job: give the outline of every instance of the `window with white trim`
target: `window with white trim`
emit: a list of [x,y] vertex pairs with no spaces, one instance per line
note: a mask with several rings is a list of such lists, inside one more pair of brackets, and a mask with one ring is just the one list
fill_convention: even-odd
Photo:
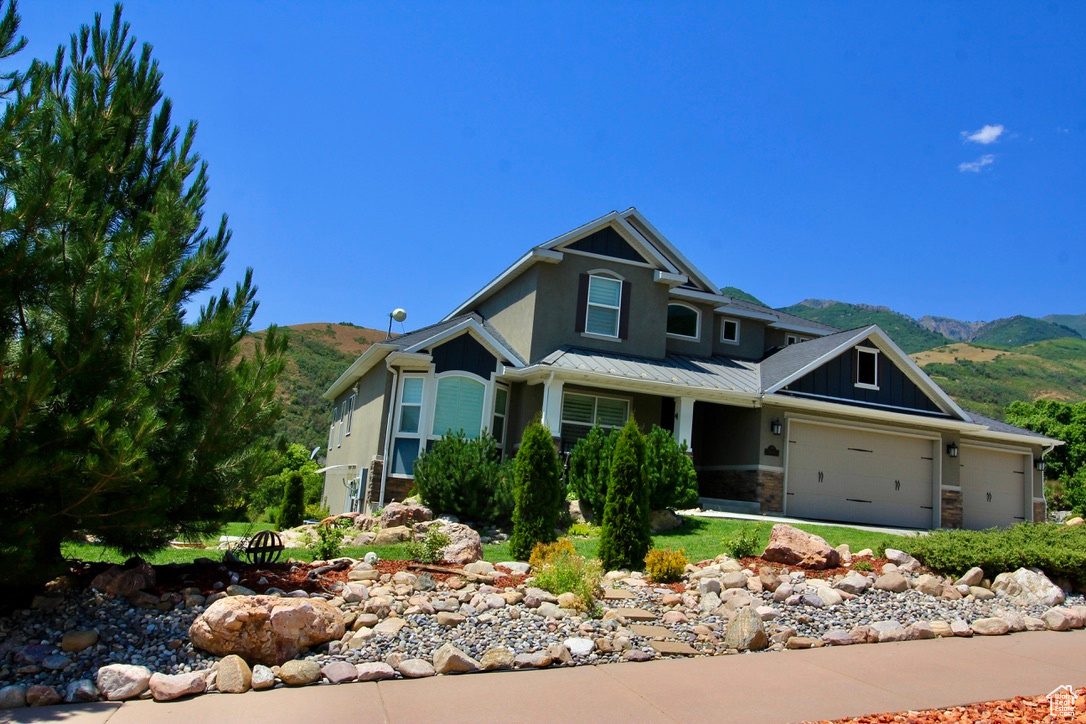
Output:
[[338,404],[333,405],[331,422],[328,439],[328,450],[330,453],[335,441],[335,437],[336,427],[339,420],[340,410],[340,406]]
[[399,406],[396,417],[396,433],[393,443],[391,473],[409,476],[413,474],[413,465],[418,456],[421,438],[420,429],[422,413],[424,379],[420,376],[403,375],[400,383]]
[[501,447],[504,443],[504,435],[508,410],[509,396],[509,389],[506,385],[496,384],[494,392],[494,406],[490,433]]
[[619,324],[621,308],[622,281],[615,279],[593,274],[589,277],[585,332],[591,334],[617,338],[619,334]]
[[796,335],[790,334],[786,336],[786,346],[789,346],[803,342],[808,341],[808,338]]
[[878,390],[878,350],[870,348],[856,347],[856,377],[855,384],[857,387]]
[[623,426],[629,417],[630,403],[629,399],[573,393],[564,393],[563,398],[561,421],[561,435],[564,450],[586,435],[596,423],[605,430]]
[[740,325],[739,320],[727,318],[721,318],[721,343],[738,344],[740,340]]
[[448,432],[462,431],[470,438],[476,438],[481,434],[485,385],[469,377],[460,375],[449,375],[438,380],[433,420],[432,433],[433,437],[442,437]]
[[680,303],[669,303],[667,310],[667,323],[666,330],[667,334],[672,336],[693,339],[698,339],[700,335],[700,313],[696,308]]
[[354,406],[356,395],[352,394],[346,402],[346,411],[345,436],[349,436],[351,433],[351,422],[352,424]]
[[338,423],[336,429],[336,448],[341,447],[343,435],[344,419],[347,413],[347,404],[345,400],[340,406],[340,411],[338,417]]

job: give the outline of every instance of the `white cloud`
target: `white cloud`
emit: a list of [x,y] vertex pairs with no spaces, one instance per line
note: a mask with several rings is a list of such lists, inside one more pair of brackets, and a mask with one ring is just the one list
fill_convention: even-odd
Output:
[[970,172],[975,173],[980,172],[983,167],[990,165],[994,163],[995,157],[993,154],[984,154],[976,160],[971,162],[966,162],[959,164],[958,168],[960,172]]
[[972,132],[965,131],[961,132],[962,138],[967,142],[972,142],[987,145],[996,141],[1004,133],[1005,128],[1002,124],[990,125],[985,124],[980,130]]

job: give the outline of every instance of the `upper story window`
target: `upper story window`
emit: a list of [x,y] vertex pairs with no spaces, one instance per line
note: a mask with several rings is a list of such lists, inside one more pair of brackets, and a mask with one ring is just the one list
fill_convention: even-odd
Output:
[[806,337],[790,334],[786,336],[786,346],[788,346],[806,341],[808,341]]
[[696,339],[700,338],[700,315],[697,309],[681,303],[669,303],[667,313],[667,334],[678,337]]
[[621,308],[622,284],[620,280],[593,274],[589,276],[587,306],[585,322],[585,332],[592,334],[617,338],[619,334],[619,324]]
[[454,432],[462,430],[468,438],[477,438],[481,432],[485,385],[467,376],[455,375],[438,379],[432,430],[433,436],[442,436],[450,431]]
[[424,380],[421,376],[405,376],[401,382],[399,407],[396,424],[396,434],[393,441],[391,470],[392,474],[413,475],[413,465],[419,454],[421,441],[420,430],[422,411]]
[[351,433],[351,425],[353,416],[353,412],[356,395],[352,394],[346,402],[346,409],[345,413],[346,419],[345,432],[345,436],[349,436]]
[[870,348],[856,347],[856,366],[855,385],[858,387],[878,390],[878,350]]
[[725,318],[721,320],[721,343],[738,344],[740,340],[740,326],[739,321],[734,319]]

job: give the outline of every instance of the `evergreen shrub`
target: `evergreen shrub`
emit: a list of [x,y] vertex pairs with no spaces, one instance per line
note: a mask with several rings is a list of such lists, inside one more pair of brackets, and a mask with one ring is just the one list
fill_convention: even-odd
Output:
[[981,567],[987,576],[993,578],[1000,573],[1014,571],[1021,567],[1042,569],[1050,577],[1066,578],[1078,582],[1086,582],[1086,526],[1068,526],[1052,523],[1021,523],[1005,529],[996,528],[983,531],[957,530],[938,530],[926,535],[907,539],[897,545],[936,572],[959,576],[973,566]]
[[645,571],[650,580],[660,583],[670,583],[680,580],[689,562],[684,549],[674,550],[668,548],[664,549],[654,549],[649,551],[645,558]]
[[697,476],[692,460],[686,453],[686,444],[677,442],[671,433],[655,425],[645,438],[646,448],[645,469],[650,498],[650,510],[675,509],[684,509],[696,507],[699,501],[699,492]]
[[610,470],[610,478],[601,529],[599,556],[604,567],[608,570],[624,568],[639,569],[651,545],[649,514],[649,493],[644,471],[645,449],[644,437],[638,428],[636,422],[631,418],[622,429],[616,442]]
[[597,424],[589,431],[588,435],[578,441],[570,452],[568,475],[568,484],[571,495],[589,506],[597,521],[601,517],[606,501],[606,495],[611,460],[617,435],[617,430],[605,431]]
[[299,471],[292,471],[285,488],[282,503],[276,525],[281,529],[293,528],[302,524],[304,518],[305,508],[304,498],[305,494],[303,474]]
[[426,505],[437,514],[451,514],[463,520],[508,524],[512,518],[513,501],[510,465],[502,464],[500,448],[493,437],[485,433],[476,438],[470,438],[462,431],[447,433],[416,460],[414,467],[415,491]]
[[509,544],[510,554],[518,560],[527,560],[537,542],[549,542],[556,539],[555,529],[558,519],[558,513],[564,502],[565,495],[561,480],[561,467],[550,431],[536,420],[525,429],[514,464],[515,506],[513,517],[513,529]]

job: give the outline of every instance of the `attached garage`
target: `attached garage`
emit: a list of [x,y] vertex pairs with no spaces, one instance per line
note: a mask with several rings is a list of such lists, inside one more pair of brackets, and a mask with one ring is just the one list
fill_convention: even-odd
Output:
[[933,527],[934,452],[937,442],[930,438],[884,431],[864,430],[810,422],[789,420],[785,486],[785,511],[788,516],[857,523],[926,529]]
[[[1011,451],[963,444],[960,452],[962,500],[962,524],[964,528],[976,530],[999,526],[1004,527],[1026,520],[1025,513],[1027,509],[1027,478],[1030,477],[1032,456],[1023,451]],[[1032,498],[1028,509],[1032,510]]]

